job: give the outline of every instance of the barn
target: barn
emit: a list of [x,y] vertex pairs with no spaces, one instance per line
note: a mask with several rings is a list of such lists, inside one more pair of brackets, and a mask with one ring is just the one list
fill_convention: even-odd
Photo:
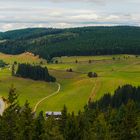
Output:
[[50,117],[51,116],[52,116],[57,119],[59,119],[62,115],[62,113],[61,112],[57,112],[50,111],[46,112],[46,118]]

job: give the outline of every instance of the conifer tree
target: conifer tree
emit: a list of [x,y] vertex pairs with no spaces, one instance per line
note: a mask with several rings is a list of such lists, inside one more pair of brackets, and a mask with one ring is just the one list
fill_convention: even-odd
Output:
[[12,76],[15,76],[15,64],[13,64],[12,67]]

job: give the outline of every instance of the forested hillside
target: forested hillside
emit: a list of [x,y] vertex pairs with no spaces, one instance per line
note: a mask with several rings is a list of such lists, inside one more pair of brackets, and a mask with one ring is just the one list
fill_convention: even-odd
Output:
[[[137,99],[137,101],[134,100],[133,95],[136,91],[139,98],[140,92],[140,87],[137,88],[130,85],[126,85],[116,90],[115,95],[111,97],[113,98],[112,103],[119,101],[121,101],[118,107],[114,108],[112,105],[108,105],[102,100],[97,101],[102,103],[106,109],[105,111],[97,107],[95,108],[92,106],[85,106],[84,112],[80,112],[76,115],[73,113],[68,113],[67,109],[64,105],[64,109],[62,111],[62,116],[58,119],[54,119],[53,115],[48,118],[44,117],[43,112],[41,112],[36,116],[30,107],[27,101],[24,106],[19,106],[18,102],[15,88],[11,87],[7,101],[8,107],[0,118],[0,136],[1,140],[32,140],[139,140],[140,136],[140,111],[139,104],[140,98]],[[123,103],[125,99],[120,98],[124,93],[126,96],[127,102]]]
[[86,55],[96,55],[119,54],[123,54],[121,53],[128,54],[140,54],[140,28],[138,27],[124,26],[119,26],[115,27],[88,27],[74,28],[68,29],[36,28],[24,29],[20,30],[10,31],[4,33],[0,33],[0,51],[5,53],[16,54],[22,53],[26,51],[28,51],[41,56],[42,57],[46,59],[50,59],[57,56],[63,56]]

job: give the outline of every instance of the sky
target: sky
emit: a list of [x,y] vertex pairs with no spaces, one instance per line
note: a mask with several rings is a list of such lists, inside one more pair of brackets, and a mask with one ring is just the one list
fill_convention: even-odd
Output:
[[40,27],[67,28],[72,27],[91,26],[106,26],[123,25],[127,25],[140,26],[140,0],[0,0],[0,31],[4,31],[32,27]]

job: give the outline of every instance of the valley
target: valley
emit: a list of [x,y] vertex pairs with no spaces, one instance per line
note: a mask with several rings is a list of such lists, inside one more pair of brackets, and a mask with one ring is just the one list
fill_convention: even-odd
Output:
[[[60,111],[65,104],[68,108],[69,112],[73,111],[77,114],[79,110],[83,110],[83,108],[88,102],[90,98],[93,101],[99,100],[105,93],[113,93],[116,88],[123,85],[127,84],[131,84],[138,87],[140,80],[140,57],[133,55],[118,55],[96,56],[84,56],[62,57],[57,57],[53,59],[53,63],[48,64],[45,60],[28,53],[19,55],[10,55],[0,54],[0,59],[4,61],[10,65],[16,61],[18,63],[25,63],[36,64],[40,65],[40,61],[42,67],[47,66],[50,74],[56,77],[57,81],[61,86],[61,88],[57,94],[51,96],[51,94],[55,93],[58,89],[57,83],[49,83],[40,81],[36,81],[17,77],[11,77],[11,69],[8,67],[2,68],[0,72],[0,78],[1,76],[0,83],[1,91],[0,96],[7,97],[10,86],[13,84],[17,91],[16,91],[19,96],[19,102],[23,105],[27,99],[33,109],[37,103],[45,97],[49,96],[50,97],[45,99],[37,106],[37,112],[42,111],[40,110],[47,111]],[[88,72],[96,72],[99,76],[96,78],[89,78],[87,75]],[[65,71],[71,68],[72,72]]]

